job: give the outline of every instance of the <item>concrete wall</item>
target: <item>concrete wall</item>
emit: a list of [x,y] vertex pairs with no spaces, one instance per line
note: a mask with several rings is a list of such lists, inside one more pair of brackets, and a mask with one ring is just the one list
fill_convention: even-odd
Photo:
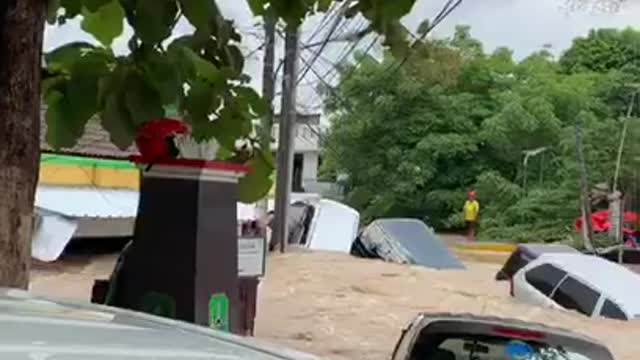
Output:
[[316,181],[317,177],[319,162],[318,163],[319,157],[319,152],[306,152],[302,154],[303,156],[302,180],[303,184],[309,181]]

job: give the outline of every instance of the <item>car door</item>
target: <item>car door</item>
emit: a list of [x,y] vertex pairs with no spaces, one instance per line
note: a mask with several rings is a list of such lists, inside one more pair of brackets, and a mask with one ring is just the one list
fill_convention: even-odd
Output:
[[560,283],[567,276],[567,272],[549,263],[544,263],[528,269],[524,268],[524,275],[518,273],[515,278],[517,289],[515,296],[528,303],[557,307],[557,304],[551,300],[551,296]]
[[556,303],[562,307],[569,310],[575,310],[585,315],[589,316],[593,315],[601,295],[598,291],[594,289],[570,275],[565,277],[555,290],[551,295],[551,299]]

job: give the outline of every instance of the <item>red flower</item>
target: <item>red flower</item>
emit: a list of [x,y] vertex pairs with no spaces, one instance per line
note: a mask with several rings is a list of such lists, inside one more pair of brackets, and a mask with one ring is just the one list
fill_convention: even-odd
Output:
[[187,124],[179,120],[164,118],[150,121],[141,126],[137,133],[136,140],[136,144],[144,161],[149,162],[153,162],[174,156],[170,147],[170,143],[176,134],[187,134],[191,131]]

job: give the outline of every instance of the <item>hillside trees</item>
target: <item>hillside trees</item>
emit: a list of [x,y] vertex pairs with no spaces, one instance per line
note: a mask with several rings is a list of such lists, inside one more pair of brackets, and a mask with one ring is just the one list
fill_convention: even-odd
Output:
[[[380,62],[370,58],[360,64],[351,76],[344,78],[338,94],[328,92],[332,124],[324,170],[348,174],[347,201],[363,211],[364,217],[397,216],[418,217],[439,228],[451,229],[461,225],[460,207],[466,193],[471,188],[477,189],[483,206],[480,237],[496,240],[519,241],[548,241],[564,239],[571,231],[572,221],[580,214],[574,125],[580,120],[584,129],[585,154],[591,183],[607,182],[611,179],[620,133],[620,109],[628,104],[628,92],[618,69],[597,72],[582,65],[567,67],[567,61],[558,61],[546,50],[540,50],[519,61],[514,61],[510,49],[499,48],[489,54],[484,51],[481,43],[471,37],[469,27],[459,27],[452,38],[425,41],[416,49],[408,64],[389,77],[387,59]],[[625,148],[624,163],[632,164],[637,145],[631,141]],[[349,108],[335,98],[349,99]]]

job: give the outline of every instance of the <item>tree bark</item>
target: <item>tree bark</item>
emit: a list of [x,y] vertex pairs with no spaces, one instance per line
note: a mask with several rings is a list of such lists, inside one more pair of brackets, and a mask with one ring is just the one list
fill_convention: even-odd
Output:
[[28,288],[29,276],[34,198],[38,178],[40,146],[40,89],[41,53],[46,12],[46,0],[1,0],[0,5],[0,286]]

